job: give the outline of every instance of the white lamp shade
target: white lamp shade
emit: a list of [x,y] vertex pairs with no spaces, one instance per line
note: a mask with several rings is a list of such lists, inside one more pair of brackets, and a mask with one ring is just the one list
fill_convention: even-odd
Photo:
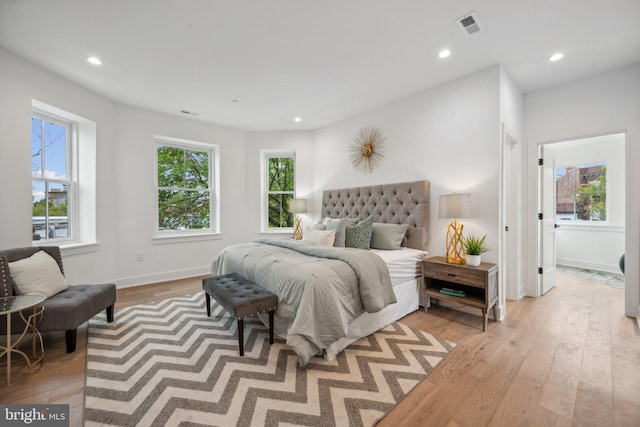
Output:
[[471,198],[469,193],[452,193],[454,194],[440,195],[439,202],[439,218],[467,218],[472,217]]
[[305,213],[307,212],[306,201],[305,199],[292,199],[290,202],[290,207],[289,211],[294,214]]

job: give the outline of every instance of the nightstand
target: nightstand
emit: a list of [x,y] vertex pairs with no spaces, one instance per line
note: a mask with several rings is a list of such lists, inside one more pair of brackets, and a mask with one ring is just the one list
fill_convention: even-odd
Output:
[[[424,296],[425,302],[424,309],[426,313],[429,299],[433,299],[450,301],[481,309],[483,318],[483,330],[486,331],[488,322],[487,311],[493,307],[493,317],[497,320],[496,304],[498,299],[498,265],[484,262],[478,267],[472,267],[447,263],[445,257],[432,257],[423,261],[424,278],[425,282]],[[465,296],[450,295],[459,293]],[[442,292],[443,288],[448,294]]]

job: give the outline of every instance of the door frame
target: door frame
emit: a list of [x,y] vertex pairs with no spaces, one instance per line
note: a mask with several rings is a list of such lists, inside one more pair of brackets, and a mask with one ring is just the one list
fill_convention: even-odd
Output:
[[[536,154],[536,158],[527,160],[536,162],[536,168],[539,174],[540,167],[538,163],[540,148],[549,145],[577,140],[597,137],[620,133],[625,135],[625,157],[628,150],[628,130],[611,130],[609,131],[577,136],[569,136],[559,139],[545,141],[535,143]],[[535,265],[538,270],[542,265],[543,248],[541,246],[540,233],[541,221],[536,220],[536,231],[535,238],[536,246]],[[539,204],[538,209],[538,213],[542,212],[544,207],[542,204],[541,181],[539,175],[536,187],[536,199]],[[529,296],[538,297],[542,296],[542,292],[541,280],[536,273],[535,294]],[[625,246],[628,250],[629,229],[628,228],[629,219],[628,210],[625,213]],[[629,189],[628,187],[628,178],[625,182],[625,205]],[[626,308],[626,301],[628,297],[628,290],[626,287],[625,292],[625,310]],[[628,157],[624,168],[629,168]],[[638,325],[640,325],[640,317],[637,318]]]
[[522,185],[522,143],[515,137],[513,133],[503,122],[502,126],[501,191],[501,197],[499,253],[499,264],[501,268],[499,279],[501,300],[500,307],[504,306],[506,299],[518,300],[524,296],[522,273],[523,259],[524,253],[521,242],[523,242],[523,201],[521,189]]

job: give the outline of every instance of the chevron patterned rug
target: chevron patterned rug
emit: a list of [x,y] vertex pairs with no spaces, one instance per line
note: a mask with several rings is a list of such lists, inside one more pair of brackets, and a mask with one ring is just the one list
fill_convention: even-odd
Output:
[[175,298],[153,303],[118,309],[114,323],[107,323],[104,315],[96,316],[89,324],[85,397],[85,425],[152,426],[265,426],[270,425],[339,426],[371,426],[386,414],[438,365],[454,349],[455,344],[396,322],[388,327],[354,343],[331,362],[317,356],[304,368],[298,368],[296,354],[280,339],[269,345],[268,328],[258,321],[245,320],[245,357],[238,357],[237,322],[212,300],[212,317],[206,317],[204,292],[192,296]]

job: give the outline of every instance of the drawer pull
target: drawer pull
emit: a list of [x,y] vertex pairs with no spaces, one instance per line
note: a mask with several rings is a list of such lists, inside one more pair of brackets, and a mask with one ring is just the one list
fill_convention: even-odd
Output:
[[448,273],[447,275],[451,277],[456,277],[456,275],[454,274]]

